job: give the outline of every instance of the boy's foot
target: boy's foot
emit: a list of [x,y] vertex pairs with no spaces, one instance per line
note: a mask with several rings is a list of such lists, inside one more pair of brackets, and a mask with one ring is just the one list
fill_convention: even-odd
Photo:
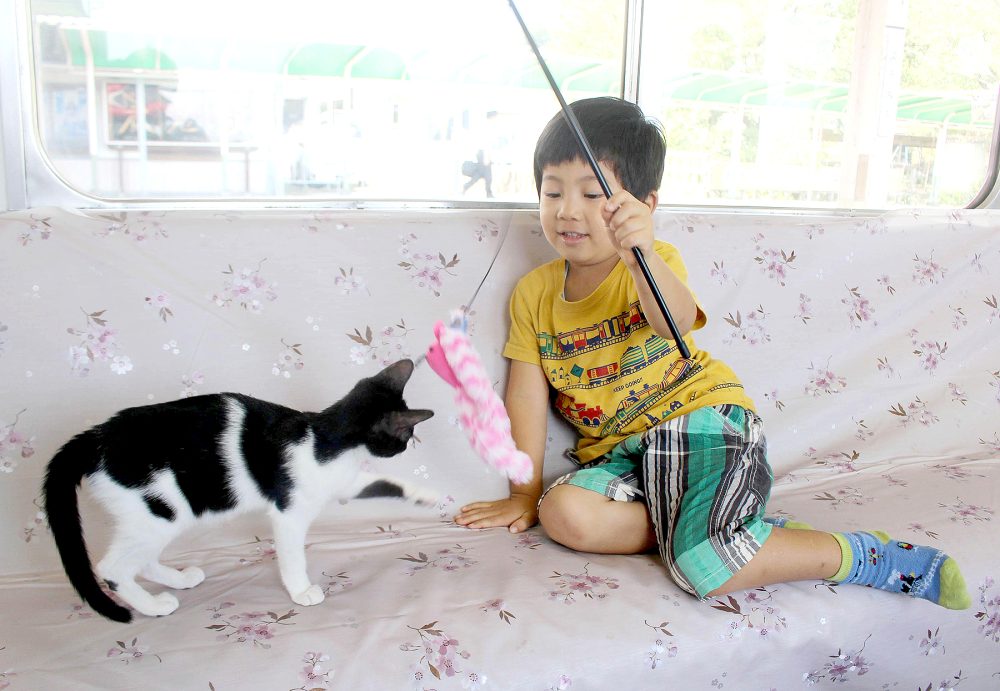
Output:
[[966,609],[971,605],[971,600],[963,577],[956,561],[943,552],[932,547],[916,545],[891,539],[884,531],[831,533],[842,547],[842,565],[832,581],[865,585],[892,592],[897,592],[925,599],[950,609]]
[[767,523],[780,528],[794,529],[811,530],[813,529],[810,524],[785,517],[775,517],[765,516],[762,520]]

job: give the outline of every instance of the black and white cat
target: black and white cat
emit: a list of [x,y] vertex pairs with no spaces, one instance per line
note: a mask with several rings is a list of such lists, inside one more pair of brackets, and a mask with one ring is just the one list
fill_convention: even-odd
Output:
[[115,518],[115,530],[107,553],[97,566],[97,574],[122,600],[144,615],[168,615],[178,607],[178,599],[168,591],[153,596],[136,582],[136,576],[176,589],[191,588],[204,580],[204,572],[196,566],[178,570],[159,563],[161,552],[178,534],[205,519],[264,509],[271,520],[282,582],[294,602],[305,607],[323,602],[323,590],[308,579],[304,538],[311,523],[331,498],[399,497],[433,505],[436,495],[408,483],[360,471],[367,454],[385,458],[405,451],[416,424],[433,416],[433,410],[409,410],[401,395],[415,365],[404,359],[359,382],[345,397],[320,413],[302,412],[240,394],[220,393],[127,409],[69,440],[49,462],[43,488],[46,512],[67,577],[82,597],[96,612],[114,621],[130,622],[131,612],[118,604],[101,589],[87,553],[78,507],[77,486],[86,478],[95,497]]

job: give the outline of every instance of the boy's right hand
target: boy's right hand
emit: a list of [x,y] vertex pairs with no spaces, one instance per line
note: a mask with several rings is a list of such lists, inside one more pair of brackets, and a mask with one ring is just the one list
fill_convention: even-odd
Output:
[[509,498],[490,502],[475,502],[461,507],[454,519],[457,524],[470,528],[507,527],[511,533],[517,533],[526,530],[538,522],[537,499],[526,495],[513,493]]

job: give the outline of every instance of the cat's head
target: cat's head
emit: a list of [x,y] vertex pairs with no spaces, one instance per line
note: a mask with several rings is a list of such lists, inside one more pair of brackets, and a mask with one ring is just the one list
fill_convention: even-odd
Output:
[[372,455],[384,457],[393,456],[404,451],[413,435],[415,425],[433,416],[433,410],[412,410],[407,407],[402,396],[404,387],[412,375],[414,364],[410,359],[404,359],[390,365],[372,377],[359,381],[350,394],[351,404],[367,418],[362,431],[363,443]]

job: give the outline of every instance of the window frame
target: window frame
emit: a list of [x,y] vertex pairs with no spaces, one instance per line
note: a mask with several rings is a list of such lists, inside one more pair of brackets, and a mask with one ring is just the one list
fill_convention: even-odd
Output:
[[[168,198],[128,197],[107,198],[85,193],[73,187],[60,175],[42,146],[38,112],[35,56],[32,48],[37,42],[28,0],[0,0],[0,16],[14,17],[13,21],[0,24],[0,65],[14,65],[14,69],[0,67],[0,151],[3,157],[0,184],[3,188],[0,198],[6,209],[23,209],[47,206],[74,208],[179,208],[378,209],[535,209],[538,203],[451,200],[343,199],[321,198],[255,197],[251,199],[229,197],[205,198],[172,197]],[[633,102],[637,100],[644,0],[624,0],[626,4],[622,68],[622,97]],[[662,202],[659,208],[683,211],[737,212],[754,214],[769,213],[879,215],[888,209],[864,209],[809,207],[671,204]],[[998,98],[986,176],[980,191],[964,208],[1000,208],[1000,102]]]

